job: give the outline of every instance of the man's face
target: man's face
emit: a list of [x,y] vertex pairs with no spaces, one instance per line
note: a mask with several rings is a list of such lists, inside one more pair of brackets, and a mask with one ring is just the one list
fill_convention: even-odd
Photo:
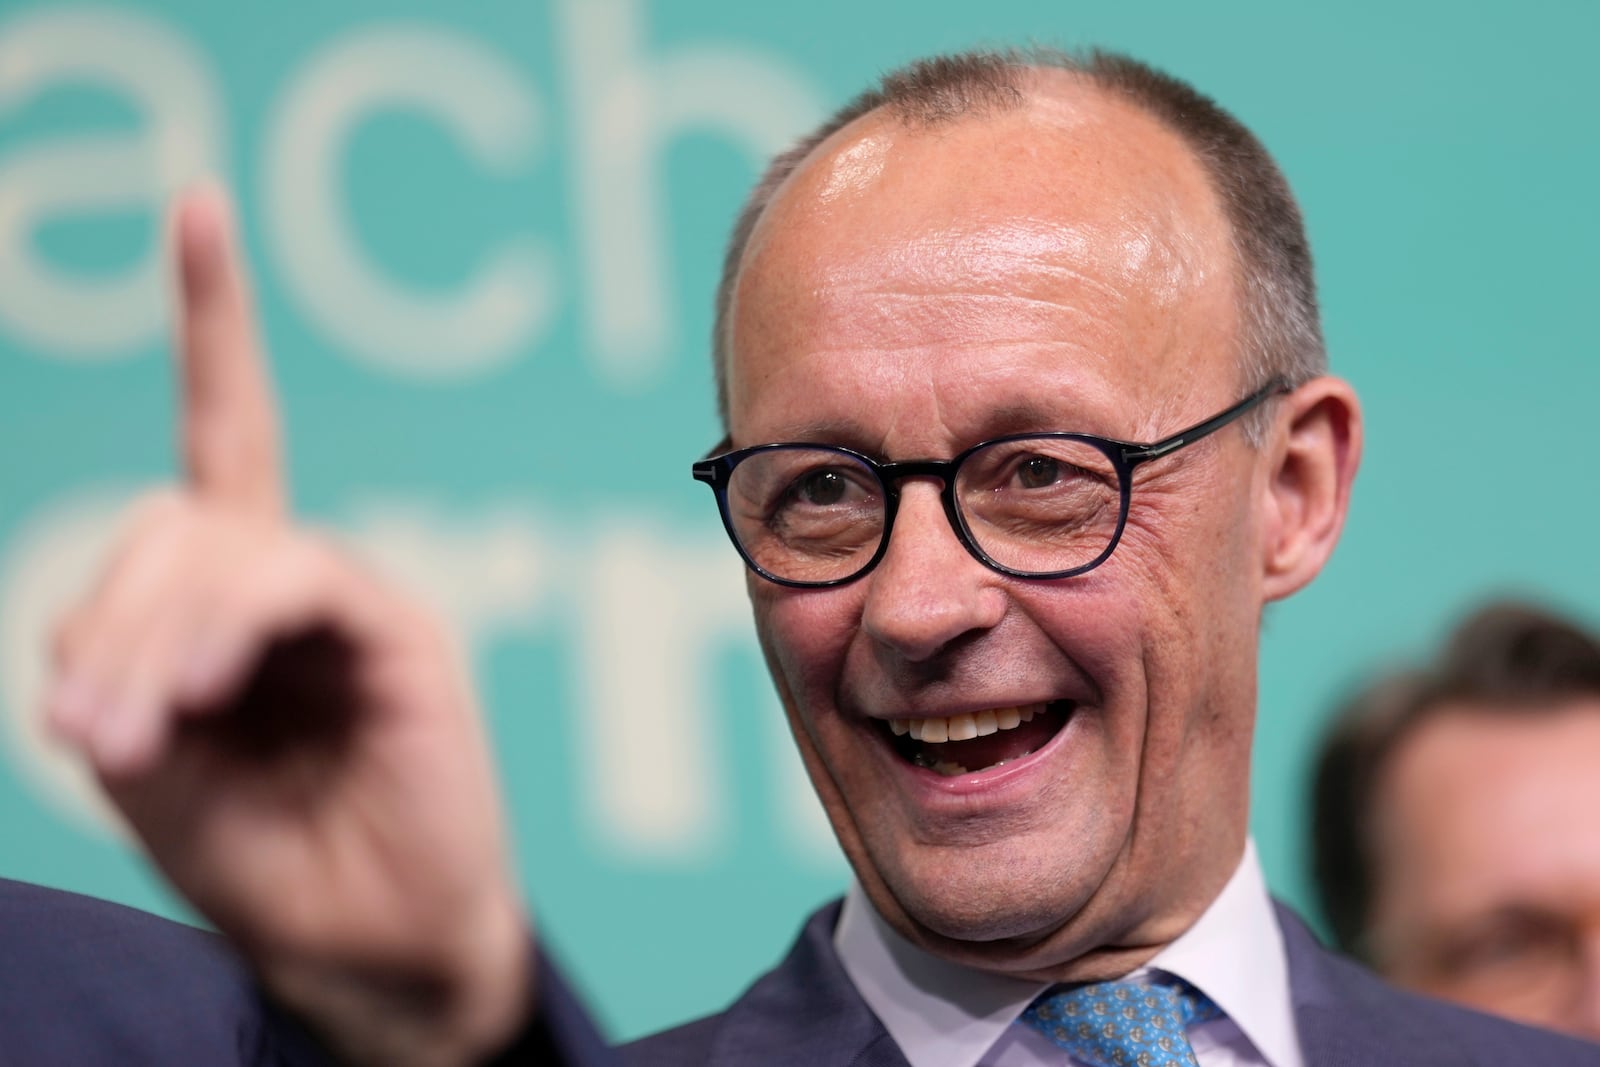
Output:
[[[868,576],[839,588],[795,590],[750,577],[757,630],[804,759],[844,849],[877,909],[906,936],[950,958],[1017,974],[1118,973],[1182,931],[1221,887],[1243,851],[1261,589],[1258,504],[1263,489],[1260,459],[1237,426],[1140,470],[1120,547],[1098,570],[1064,581],[1021,581],[989,571],[959,545],[930,479],[906,480],[888,554]],[[872,114],[837,134],[778,193],[747,249],[731,318],[730,427],[734,447],[787,440],[842,444],[882,459],[945,458],[983,439],[1024,431],[1068,430],[1150,441],[1224,409],[1246,390],[1235,361],[1235,288],[1227,227],[1201,170],[1176,138],[1134,109],[1062,79],[1021,111],[916,130]],[[889,722],[991,713],[997,725],[1034,715],[988,747],[1017,758],[953,777],[913,764]]]
[[1468,708],[1442,708],[1404,741],[1385,769],[1376,801],[1373,949],[1381,970],[1401,984],[1511,1017],[1600,1039],[1600,818],[1600,699],[1587,699],[1560,709],[1519,714]]

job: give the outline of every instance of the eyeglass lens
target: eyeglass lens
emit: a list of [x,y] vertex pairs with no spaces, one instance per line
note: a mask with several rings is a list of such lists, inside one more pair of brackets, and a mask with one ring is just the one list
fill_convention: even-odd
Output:
[[[995,563],[1014,571],[1039,575],[1070,570],[1094,562],[1113,542],[1120,519],[1121,486],[1117,465],[1097,446],[1071,437],[1045,436],[993,442],[967,455],[958,470],[953,494],[970,540]],[[729,521],[742,549],[759,568],[783,580],[806,583],[835,581],[855,574],[875,557],[886,530],[889,493],[870,465],[847,453],[824,447],[786,446],[753,453],[733,468],[727,485]]]

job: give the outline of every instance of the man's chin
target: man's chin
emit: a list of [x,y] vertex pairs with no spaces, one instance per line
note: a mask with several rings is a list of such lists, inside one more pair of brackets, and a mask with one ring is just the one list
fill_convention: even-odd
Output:
[[1051,907],[994,909],[984,917],[950,911],[916,914],[905,910],[892,925],[911,942],[936,957],[967,967],[1007,977],[1048,982],[1095,981],[1121,976],[1148,961],[1161,947],[1122,939],[1120,925],[1107,921],[1114,913],[1091,902],[1074,910],[1055,901]]
[[[880,916],[906,940],[941,959],[991,973],[1042,981],[1098,980],[1124,974],[1147,961],[1161,946],[1148,936],[1154,895],[1126,893],[1127,877],[1116,849],[1103,864],[1085,863],[1082,856],[1055,866],[1040,862],[1039,854],[1013,853],[1003,848],[970,850],[958,860],[930,869],[927,856],[893,856],[899,863],[868,867],[856,862],[858,880]],[[911,864],[923,860],[921,871]]]
[[1075,940],[1074,931],[1085,924],[1094,894],[1092,884],[1074,892],[1069,880],[1051,879],[1049,885],[1032,884],[1032,880],[1001,883],[991,878],[973,877],[977,871],[970,869],[957,875],[936,880],[899,878],[883,883],[878,893],[872,892],[870,879],[862,881],[880,914],[907,939],[941,956],[974,965],[993,965],[1008,960],[1035,960],[1042,945]]

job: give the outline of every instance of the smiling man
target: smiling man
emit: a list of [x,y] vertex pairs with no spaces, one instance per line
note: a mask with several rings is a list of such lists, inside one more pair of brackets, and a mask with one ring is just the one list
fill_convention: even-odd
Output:
[[[843,906],[816,915],[789,959],[724,1014],[634,1046],[637,1063],[908,1063],[915,1067],[1128,1062],[1242,1064],[1513,1062],[1529,1052],[1522,1033],[1421,1001],[1402,1000],[1322,954],[1293,919],[1274,910],[1246,835],[1259,624],[1263,607],[1310,582],[1336,544],[1361,448],[1357,402],[1346,384],[1326,376],[1309,257],[1297,209],[1278,171],[1249,132],[1184,86],[1122,59],[967,55],[920,63],[891,77],[770,168],[738,224],[719,301],[718,356],[728,440],[694,471],[715,490],[728,533],[746,562],[757,630],[799,748],[858,880]],[[1167,1033],[1121,997],[1192,1024]],[[1549,1042],[1547,1055],[1597,1063],[1600,1052]],[[1126,1016],[1139,1025],[1108,1035],[1099,1020]]]
[[[697,465],[746,564],[757,632],[803,758],[857,878],[847,900],[814,916],[788,959],[725,1012],[631,1046],[625,1056],[643,1065],[1300,1065],[1600,1062],[1600,1050],[1396,992],[1326,954],[1268,896],[1246,832],[1260,613],[1314,578],[1338,539],[1360,451],[1359,411],[1349,386],[1325,375],[1310,264],[1298,211],[1274,165],[1248,131],[1183,85],[1122,58],[974,54],[921,62],[891,77],[769,168],[737,225],[718,302],[717,368],[728,441]],[[54,726],[84,749],[168,875],[249,954],[270,989],[348,1059],[370,1063],[464,1064],[507,1045],[539,998],[520,1048],[578,1061],[581,1029],[550,975],[529,965],[470,692],[430,623],[333,549],[283,520],[273,412],[219,206],[200,195],[179,211],[187,486],[150,506],[94,595],[63,629]]]
[[[1007,90],[980,64],[925,73],[950,83],[921,91],[969,100],[967,114],[882,105],[825,140],[774,194],[743,253],[730,305],[727,385],[730,443],[799,442],[844,446],[881,462],[961,455],[958,469],[875,477],[868,462],[818,453],[783,490],[759,484],[734,531],[759,564],[769,554],[776,577],[841,584],[801,589],[751,576],[757,629],[808,767],[868,897],[895,929],[943,955],[1016,974],[1099,978],[1137,964],[1189,926],[1238,865],[1244,848],[1256,622],[1263,601],[1303,584],[1332,545],[1356,451],[1354,404],[1344,386],[1321,379],[1284,398],[1244,369],[1229,223],[1203,167],[1179,138],[1135,104],[1064,71],[1038,71]],[[1155,441],[1234,407],[1245,396],[1283,427],[1266,450],[1252,446],[1238,424],[1133,467],[1116,441]],[[733,467],[730,482],[767,457],[759,452]],[[992,717],[996,733],[961,739]],[[765,466],[799,465],[790,449]]]

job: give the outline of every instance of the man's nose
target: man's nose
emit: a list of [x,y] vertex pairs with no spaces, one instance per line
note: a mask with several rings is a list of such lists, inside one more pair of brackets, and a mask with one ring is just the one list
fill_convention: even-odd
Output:
[[902,483],[898,509],[884,557],[863,580],[868,583],[862,626],[869,636],[910,663],[930,660],[954,640],[970,632],[986,630],[998,624],[1008,607],[1003,577],[978,561],[960,541],[946,514],[940,498],[940,484],[936,479],[916,478]]

